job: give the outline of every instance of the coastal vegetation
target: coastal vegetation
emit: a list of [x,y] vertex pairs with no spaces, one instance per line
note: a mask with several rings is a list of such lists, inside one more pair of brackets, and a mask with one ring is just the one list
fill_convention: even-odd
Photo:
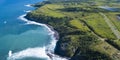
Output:
[[120,21],[119,16],[120,12],[110,12],[105,14],[109,17],[107,18],[110,18],[111,22],[113,22],[113,23],[117,28],[120,32]]
[[[100,3],[97,2],[98,0],[92,0],[90,1],[86,0],[75,0],[77,1],[70,0],[66,1],[62,0],[59,1],[55,0],[51,0],[44,4],[38,3],[39,4],[33,6],[37,7],[37,9],[33,11],[28,13],[27,16],[25,16],[27,19],[42,23],[44,23],[50,25],[59,33],[59,37],[60,37],[56,45],[55,52],[55,54],[57,54],[63,57],[67,57],[71,59],[69,60],[119,60],[120,58],[120,54],[119,56],[120,50],[120,42],[114,34],[113,32],[105,21],[103,16],[100,15],[99,12],[102,12],[107,15],[110,19],[115,25],[117,27],[116,29],[120,30],[120,23],[115,17],[117,16],[113,14],[110,14],[114,12],[108,11],[98,7],[98,6],[106,3],[101,1],[100,2]],[[91,1],[96,1],[96,2],[92,2]],[[115,19],[116,19],[116,21],[112,20]],[[113,13],[117,13],[117,14],[119,13],[115,12]],[[113,1],[115,0],[110,0]],[[75,2],[78,1],[80,2]],[[108,2],[107,0],[106,2]],[[85,2],[86,1],[88,2]]]

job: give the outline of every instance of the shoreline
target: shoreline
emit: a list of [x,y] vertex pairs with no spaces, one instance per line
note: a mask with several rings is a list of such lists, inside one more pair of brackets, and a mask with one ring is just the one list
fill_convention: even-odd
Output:
[[[48,58],[51,58],[51,60],[67,60],[71,59],[67,57],[63,57],[55,53],[55,50],[57,43],[58,42],[60,37],[58,32],[55,30],[54,30],[53,26],[46,24],[47,23],[38,22],[33,19],[32,20],[26,17],[29,12],[31,12],[33,11],[28,11],[27,13],[26,11],[26,15],[25,13],[23,17],[22,15],[23,19],[20,19],[26,21],[28,25],[29,24],[32,24],[32,23],[29,22],[35,22],[33,24],[37,25],[39,25],[43,26],[48,29],[48,31],[51,33],[48,35],[52,35],[51,36],[52,41],[50,42],[51,43],[44,47],[47,47],[47,49],[44,49],[48,52],[45,54],[50,57]],[[34,8],[34,5],[33,7],[30,3],[29,8],[30,6]],[[49,51],[47,51],[47,50],[48,50]]]
[[[70,58],[62,57],[60,56],[55,54],[55,50],[54,50],[59,39],[59,33],[56,31],[55,31],[53,27],[47,24],[42,23],[31,20],[30,20],[24,17],[28,14],[27,13],[23,15],[20,17],[24,19],[20,19],[29,23],[26,24],[32,24],[43,26],[46,28],[48,29],[46,30],[48,30],[50,34],[48,35],[50,35],[52,39],[51,38],[52,41],[48,44],[50,45],[44,46],[48,49],[45,49],[47,57],[48,56],[50,56],[48,57],[52,59],[53,60],[57,60],[55,59],[60,60],[68,60]],[[33,23],[31,23],[31,22],[32,22]]]
[[55,31],[53,27],[47,24],[44,25],[47,25],[54,33],[54,38],[55,36],[56,40],[59,40],[59,34],[56,30]]
[[[58,37],[58,33],[54,30],[52,26],[45,24],[40,23],[26,19],[25,17],[27,13],[25,14],[20,16],[19,19],[25,21],[27,25],[28,23],[28,25],[31,24],[42,26],[46,28],[50,34],[49,34],[51,37],[51,42],[47,45],[42,47],[28,48],[18,52],[12,53],[10,54],[12,55],[8,55],[7,60],[15,59],[13,60],[17,59],[20,59],[28,57],[42,58],[46,58],[48,60],[68,60],[68,58],[60,57],[60,56],[55,54],[54,52],[56,52],[54,50],[56,46],[56,44],[58,40],[57,41]],[[11,52],[13,51],[8,51]],[[38,53],[33,53],[36,52]],[[42,52],[42,56],[41,54]]]
[[[37,21],[29,20],[29,19],[25,18],[25,16],[23,17],[29,21],[32,21],[40,24],[42,24],[41,26],[43,26],[44,25],[45,28],[47,28],[50,33],[52,40],[49,45],[47,46],[49,48],[45,50],[47,51],[47,56],[49,56],[49,58],[51,58],[51,60],[56,60],[56,59],[54,59],[55,56],[57,58],[57,60],[61,59],[60,60],[68,60],[69,58],[66,58],[66,57],[61,57],[61,56],[55,54],[55,51],[52,51],[52,49],[54,50],[59,39],[59,33],[56,30],[54,30],[54,28],[51,26],[47,24],[41,23],[40,22],[36,22]],[[47,25],[45,26],[45,25]],[[46,47],[46,46],[45,46]],[[52,47],[52,48],[51,48]],[[51,48],[51,49],[50,49]],[[54,49],[53,48],[54,48]]]
[[[59,40],[59,34],[56,30],[55,31],[53,27],[47,24],[44,25],[47,25],[54,33],[54,38],[55,36],[56,40]],[[33,4],[28,4],[24,6],[28,7],[33,7],[34,8]],[[26,11],[26,15],[23,17],[26,19],[28,18],[24,17],[30,12],[32,11],[30,10],[28,11]],[[29,20],[29,19],[27,20],[31,21],[33,20]],[[45,23],[40,23],[43,24]],[[34,22],[36,22],[35,20]],[[37,23],[39,23],[38,21]]]

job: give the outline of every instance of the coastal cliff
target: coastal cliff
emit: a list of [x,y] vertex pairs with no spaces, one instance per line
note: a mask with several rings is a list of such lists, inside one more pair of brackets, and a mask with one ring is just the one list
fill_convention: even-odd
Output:
[[[48,3],[50,4],[46,4],[39,7],[39,5],[37,5],[37,9],[33,11],[28,13],[25,17],[26,18],[30,20],[49,25],[53,27],[53,29],[59,33],[59,35],[57,34],[56,33],[55,38],[57,35],[57,39],[59,39],[56,45],[55,52],[55,54],[59,55],[63,57],[67,57],[71,59],[69,60],[114,60],[112,59],[116,58],[118,50],[114,48],[114,47],[110,45],[106,42],[101,40],[98,36],[99,33],[94,33],[94,28],[91,29],[91,27],[87,26],[84,20],[86,18],[81,18],[83,17],[87,17],[88,13],[92,12],[92,13],[98,13],[92,11],[97,11],[93,9],[95,8],[91,8],[91,10],[81,7],[81,5],[77,5],[77,7],[73,5],[68,5],[69,4],[71,3],[66,4],[58,3],[60,4],[56,4]],[[113,37],[108,38],[108,39],[114,39],[114,34]],[[102,35],[100,37],[102,36],[107,38],[108,37]],[[110,54],[111,49],[112,51]],[[68,6],[67,8],[66,5]],[[89,8],[88,6],[87,8]]]

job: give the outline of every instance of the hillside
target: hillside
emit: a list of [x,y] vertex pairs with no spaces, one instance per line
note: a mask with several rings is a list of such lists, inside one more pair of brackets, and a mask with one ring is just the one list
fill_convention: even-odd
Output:
[[[113,25],[116,27],[119,27],[115,29],[118,30],[120,30],[119,26],[120,22],[120,21],[115,21],[111,20],[115,17],[116,13],[118,14],[120,12],[114,12],[105,10],[98,7],[98,6],[102,5],[102,2],[98,4],[84,3],[86,2],[80,3],[70,2],[66,3],[52,3],[40,5],[38,3],[37,6],[35,5],[37,8],[37,9],[27,14],[26,18],[30,20],[32,20],[38,22],[47,24],[53,26],[53,27],[59,34],[60,38],[55,49],[55,54],[57,54],[63,57],[67,57],[72,58],[69,60],[119,60],[120,58],[120,54],[119,56],[120,50],[120,42],[119,40],[106,22],[107,21],[103,18],[105,17],[98,13],[100,12],[103,13],[109,18],[111,22],[115,22],[113,23],[117,25]],[[111,6],[116,6],[116,4],[107,4]],[[118,4],[117,6],[119,6]],[[110,14],[112,15],[109,15]]]

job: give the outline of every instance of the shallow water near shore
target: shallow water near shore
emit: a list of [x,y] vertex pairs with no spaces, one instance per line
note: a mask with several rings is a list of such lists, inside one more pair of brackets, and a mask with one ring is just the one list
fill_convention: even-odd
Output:
[[0,3],[0,32],[0,60],[31,60],[29,59],[34,60],[49,60],[49,58],[46,54],[46,53],[45,49],[47,48],[43,47],[49,45],[52,39],[50,33],[46,27],[35,23],[35,22],[27,24],[27,22],[22,20],[23,19],[19,18],[21,15],[26,14],[29,10],[33,10],[34,8],[29,6],[29,4],[33,4],[41,1],[43,0],[1,0]]

